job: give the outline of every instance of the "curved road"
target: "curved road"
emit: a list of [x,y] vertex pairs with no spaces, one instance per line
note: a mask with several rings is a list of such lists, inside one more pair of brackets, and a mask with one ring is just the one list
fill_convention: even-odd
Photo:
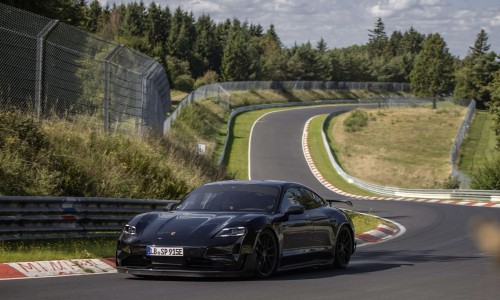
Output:
[[[391,219],[405,226],[407,231],[404,235],[383,243],[360,247],[353,257],[350,267],[345,270],[310,270],[280,274],[266,281],[242,279],[224,280],[162,278],[155,280],[140,280],[124,274],[117,274],[0,281],[1,298],[6,299],[146,299],[354,299],[498,299],[500,292],[500,266],[494,264],[494,259],[483,254],[475,246],[471,237],[470,224],[474,218],[492,218],[500,221],[500,210],[494,208],[472,207],[428,203],[385,201],[366,201],[354,200],[355,209]],[[305,163],[301,145],[302,132],[306,121],[313,115],[332,112],[345,107],[326,106],[283,111],[265,115],[254,127],[252,138],[252,149],[250,154],[252,179],[277,179],[298,181],[310,186],[325,196],[336,196],[317,181]]]

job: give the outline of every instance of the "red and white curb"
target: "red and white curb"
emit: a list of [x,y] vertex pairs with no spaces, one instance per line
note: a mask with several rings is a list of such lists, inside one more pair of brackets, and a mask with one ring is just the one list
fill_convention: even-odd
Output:
[[307,142],[308,130],[309,124],[314,117],[306,122],[303,133],[302,140],[303,153],[308,164],[310,169],[315,176],[325,187],[338,194],[352,198],[356,199],[365,200],[401,201],[422,202],[432,203],[449,204],[466,206],[483,207],[487,207],[500,208],[500,203],[478,202],[474,201],[454,200],[432,199],[406,198],[377,197],[354,195],[343,191],[337,188],[327,181],[321,174],[316,167],[311,157]]
[[27,262],[5,263],[0,263],[0,280],[12,279],[31,278],[50,277],[76,275],[107,274],[117,272],[115,268],[114,260],[110,259],[73,259],[69,260],[59,260],[45,261]]
[[[380,223],[376,229],[360,234],[356,234],[356,242],[358,247],[368,244],[379,243],[398,236],[402,235],[406,231],[405,227],[392,221],[387,220],[387,224]],[[390,223],[392,225],[386,225]]]

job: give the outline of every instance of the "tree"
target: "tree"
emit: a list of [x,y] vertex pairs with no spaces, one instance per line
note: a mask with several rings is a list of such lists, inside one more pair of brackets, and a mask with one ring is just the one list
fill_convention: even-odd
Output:
[[496,71],[493,75],[493,81],[489,84],[487,88],[491,96],[491,100],[488,104],[490,113],[494,116],[494,128],[496,135],[497,149],[500,149],[500,71]]
[[211,18],[207,15],[203,15],[198,18],[195,26],[197,34],[193,49],[195,59],[197,60],[196,66],[193,70],[193,76],[198,77],[210,70],[220,70],[221,60],[223,50],[216,35],[216,26]]
[[224,54],[222,62],[222,79],[225,81],[239,81],[248,80],[251,74],[250,65],[251,65],[249,48],[247,43],[249,36],[245,34],[242,30],[233,29],[224,48]]
[[474,45],[469,47],[469,48],[472,52],[473,57],[474,56],[480,56],[486,54],[489,50],[491,45],[489,44],[488,43],[488,36],[485,30],[481,28],[481,30],[477,35]]
[[425,35],[418,32],[412,27],[407,31],[405,31],[401,39],[400,46],[400,53],[403,54],[410,53],[414,55],[417,55],[421,50],[425,39]]
[[269,28],[265,34],[264,37],[272,39],[280,48],[283,47],[283,46],[279,37],[275,30],[275,27],[272,23],[269,27]]
[[310,42],[300,45],[296,45],[289,50],[289,58],[287,63],[287,67],[288,79],[293,80],[316,80],[319,72],[319,62],[318,57]]
[[496,60],[496,54],[493,52],[488,52],[490,45],[487,43],[488,37],[485,31],[481,30],[477,37],[473,46],[469,47],[471,51],[469,55],[464,59],[461,68],[457,70],[455,74],[456,82],[454,93],[454,97],[458,99],[476,99],[479,108],[485,108],[491,97],[489,91],[486,87],[492,82],[494,72],[500,68],[500,64]]
[[323,38],[322,36],[318,42],[317,41],[316,49],[321,53],[323,53],[327,51],[327,44]]
[[369,50],[369,54],[373,57],[377,57],[383,55],[385,49],[388,41],[387,35],[385,31],[385,26],[380,17],[376,21],[374,29],[369,30],[369,41],[367,45]]
[[87,30],[93,33],[95,33],[98,31],[99,27],[100,20],[102,12],[102,7],[99,1],[97,0],[93,0],[90,4],[86,14],[87,18],[86,27]]
[[263,77],[267,80],[280,81],[286,79],[286,59],[282,50],[279,43],[279,40],[277,40],[271,35],[265,34],[261,40],[261,45],[263,52],[260,58],[260,62],[262,69]]
[[86,24],[86,17],[85,12],[86,8],[85,1],[77,0],[32,0],[28,1],[24,0],[1,0],[0,2],[24,10],[53,19],[57,19],[64,23],[81,28],[85,28]]
[[425,41],[422,49],[416,58],[415,65],[410,74],[410,80],[413,92],[418,96],[425,97],[436,97],[441,96],[450,92],[452,88],[453,82],[452,73],[453,75],[453,58],[449,52],[444,39],[437,33],[428,35]]

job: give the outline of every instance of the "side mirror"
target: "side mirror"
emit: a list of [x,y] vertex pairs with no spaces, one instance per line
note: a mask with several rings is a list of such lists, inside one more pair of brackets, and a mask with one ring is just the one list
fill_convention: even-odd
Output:
[[285,214],[288,215],[299,215],[304,213],[305,212],[305,208],[303,206],[299,205],[293,205],[289,207],[286,210]]
[[163,207],[163,211],[171,211],[176,209],[176,207],[182,202],[179,200],[167,200],[164,202],[168,203]]

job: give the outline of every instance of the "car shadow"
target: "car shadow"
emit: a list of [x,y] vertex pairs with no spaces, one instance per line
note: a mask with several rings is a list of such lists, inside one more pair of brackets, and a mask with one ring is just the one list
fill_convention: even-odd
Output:
[[[478,256],[454,256],[434,254],[434,251],[372,251],[370,252],[363,252],[355,254],[348,268],[344,269],[339,269],[327,267],[314,267],[289,271],[278,272],[271,277],[264,280],[273,281],[293,280],[316,279],[332,278],[338,276],[345,276],[381,272],[393,269],[405,267],[412,267],[419,264],[427,262],[447,262],[465,260],[478,259]],[[176,281],[181,282],[208,282],[251,281],[262,280],[254,277],[241,277],[229,278],[225,277],[205,278],[163,276],[161,277],[129,277],[130,280]]]

